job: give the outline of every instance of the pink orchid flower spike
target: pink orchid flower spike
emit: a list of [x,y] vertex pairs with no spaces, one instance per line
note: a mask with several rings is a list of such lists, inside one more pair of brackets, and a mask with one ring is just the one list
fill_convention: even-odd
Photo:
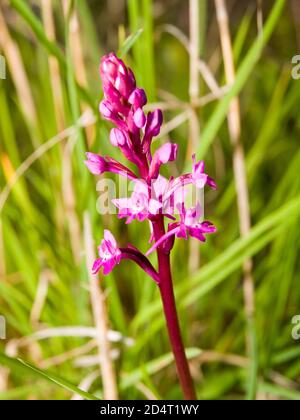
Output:
[[[186,210],[186,198],[188,188],[202,189],[206,186],[216,190],[216,182],[205,173],[204,161],[197,162],[194,154],[191,159],[192,170],[177,177],[164,178],[161,174],[162,166],[177,160],[178,145],[170,142],[163,144],[152,154],[152,143],[155,137],[159,135],[163,122],[163,114],[159,108],[146,113],[144,108],[147,103],[146,91],[137,86],[135,77],[131,69],[112,52],[101,59],[100,70],[104,94],[104,98],[99,107],[102,117],[114,125],[110,132],[110,141],[113,147],[118,148],[125,159],[129,162],[127,166],[109,156],[102,156],[89,152],[85,163],[90,172],[97,176],[110,173],[127,178],[135,184],[131,197],[117,198],[111,200],[118,210],[118,218],[126,218],[126,223],[147,221],[150,225],[150,242],[154,241],[154,245],[145,254],[130,244],[125,247],[119,247],[112,233],[108,230],[104,230],[104,238],[98,248],[99,257],[94,263],[92,270],[95,275],[103,268],[103,274],[107,275],[123,260],[130,260],[135,263],[157,284],[160,294],[166,322],[181,387],[186,399],[196,399],[195,389],[186,356],[180,330],[173,290],[170,255],[176,238],[186,239],[190,236],[202,242],[206,242],[206,235],[216,232],[215,226],[209,221],[202,221],[203,213],[199,203]],[[156,249],[159,268],[155,269],[147,257]],[[165,222],[167,218],[172,220],[169,224]]]

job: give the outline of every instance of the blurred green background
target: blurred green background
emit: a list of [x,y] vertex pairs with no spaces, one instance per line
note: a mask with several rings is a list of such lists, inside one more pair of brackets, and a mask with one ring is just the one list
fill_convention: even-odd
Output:
[[[115,50],[134,71],[139,85],[147,90],[150,110],[159,104],[164,111],[164,126],[157,144],[170,139],[180,145],[179,162],[171,168],[173,176],[191,167],[191,153],[205,159],[208,173],[216,179],[219,188],[216,192],[206,191],[206,217],[216,224],[219,232],[204,245],[194,241],[178,241],[172,254],[174,281],[180,320],[198,396],[205,399],[300,399],[300,342],[292,338],[292,318],[300,313],[299,256],[300,177],[299,120],[300,81],[292,78],[292,57],[300,53],[300,4],[298,0],[226,0],[102,0],[98,1],[2,0],[0,8],[0,52],[6,59],[6,78],[0,81],[0,314],[6,318],[7,338],[0,341],[0,399],[79,399],[77,387],[87,392],[81,397],[106,396],[101,351],[97,331],[109,339],[111,348],[106,356],[114,364],[119,397],[125,399],[177,399],[181,395],[165,329],[159,296],[155,284],[130,262],[123,262],[112,274],[95,285],[87,268],[106,227],[113,231],[121,246],[129,242],[146,251],[149,226],[135,222],[128,226],[113,216],[100,216],[96,210],[96,181],[83,166],[84,152],[88,150],[121,158],[108,142],[109,124],[100,119],[97,108],[102,94],[98,71],[100,56]],[[108,322],[101,321],[95,310],[97,297],[105,300]]]

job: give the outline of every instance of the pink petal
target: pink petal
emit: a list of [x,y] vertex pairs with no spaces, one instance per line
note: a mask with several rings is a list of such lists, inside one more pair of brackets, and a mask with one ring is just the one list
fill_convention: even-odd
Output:
[[158,213],[158,210],[162,208],[162,204],[157,201],[158,200],[150,199],[149,204],[149,205],[148,209],[150,213],[154,215]]
[[112,202],[118,209],[122,210],[126,209],[130,209],[132,205],[131,199],[129,198],[121,198],[117,199],[113,199]]
[[147,99],[146,94],[144,90],[139,88],[136,88],[132,93],[129,98],[128,101],[131,105],[133,105],[135,110],[139,108],[141,108],[147,103]]
[[103,265],[103,274],[106,275],[107,275],[112,271],[116,264],[116,261],[113,259],[106,261]]
[[158,149],[153,157],[157,156],[158,160],[163,164],[167,163],[167,162],[176,160],[178,151],[178,145],[173,143],[166,143]]
[[139,180],[135,182],[134,191],[134,193],[139,194],[143,194],[147,196],[148,196],[148,186],[146,182],[142,180]]
[[197,228],[193,228],[191,227],[190,226],[189,231],[190,236],[195,238],[202,242],[205,242],[206,240],[206,239],[201,229]]
[[100,104],[99,109],[100,113],[106,118],[109,118],[114,114],[111,105],[108,100],[103,100]]
[[197,206],[193,208],[187,210],[185,215],[184,222],[186,226],[193,226],[197,224],[198,223],[201,216],[201,207],[199,203],[197,203]]
[[207,233],[209,234],[214,233],[218,230],[217,229],[210,221],[205,221],[200,224],[200,228],[202,229],[203,233]]
[[167,190],[169,183],[167,179],[160,175],[156,178],[158,179],[153,180],[151,184],[152,188],[151,193],[153,198],[157,199],[163,196]]
[[211,188],[215,190],[217,189],[217,185],[215,181],[211,178],[208,176],[207,179],[207,183]]
[[104,238],[107,242],[108,240],[114,248],[117,248],[117,244],[115,239],[113,235],[109,230],[105,229],[104,232]]
[[102,259],[98,258],[100,259],[96,259],[93,264],[92,269],[92,274],[96,275],[98,273],[101,268],[103,264],[102,263]]
[[202,174],[195,177],[194,178],[195,186],[199,189],[205,188],[204,187],[206,184],[207,180],[207,176],[206,174]]
[[110,133],[110,140],[112,145],[117,147],[120,146],[124,146],[127,142],[127,134],[123,131],[117,128],[113,128]]

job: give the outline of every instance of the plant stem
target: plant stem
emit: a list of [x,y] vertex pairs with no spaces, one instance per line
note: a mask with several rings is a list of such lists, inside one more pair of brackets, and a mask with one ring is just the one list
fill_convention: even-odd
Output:
[[[181,387],[186,400],[193,400],[197,399],[194,386],[186,356],[180,330],[174,294],[170,263],[170,254],[167,252],[160,246],[157,250],[159,269],[159,274],[160,280],[159,287],[170,341],[175,361]],[[156,242],[165,233],[163,217],[162,215],[159,220],[153,223],[154,234]]]

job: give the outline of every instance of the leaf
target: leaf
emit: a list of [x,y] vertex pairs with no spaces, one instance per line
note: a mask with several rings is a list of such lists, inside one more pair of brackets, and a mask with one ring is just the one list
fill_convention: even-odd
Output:
[[141,35],[143,33],[143,29],[139,29],[128,37],[127,37],[122,46],[120,47],[119,52],[118,54],[121,58],[125,56],[135,43]]
[[260,392],[268,393],[269,394],[286,399],[291,400],[296,400],[294,401],[300,400],[300,392],[296,390],[286,388],[276,385],[264,382],[261,382],[258,387]]
[[88,400],[99,400],[95,396],[91,394],[80,389],[68,381],[52,373],[45,371],[33,366],[21,359],[10,358],[2,353],[0,353],[0,363],[9,368],[13,371],[18,371],[29,375],[30,376],[35,376],[43,379],[53,384],[55,384],[63,388],[72,393],[75,393]]

